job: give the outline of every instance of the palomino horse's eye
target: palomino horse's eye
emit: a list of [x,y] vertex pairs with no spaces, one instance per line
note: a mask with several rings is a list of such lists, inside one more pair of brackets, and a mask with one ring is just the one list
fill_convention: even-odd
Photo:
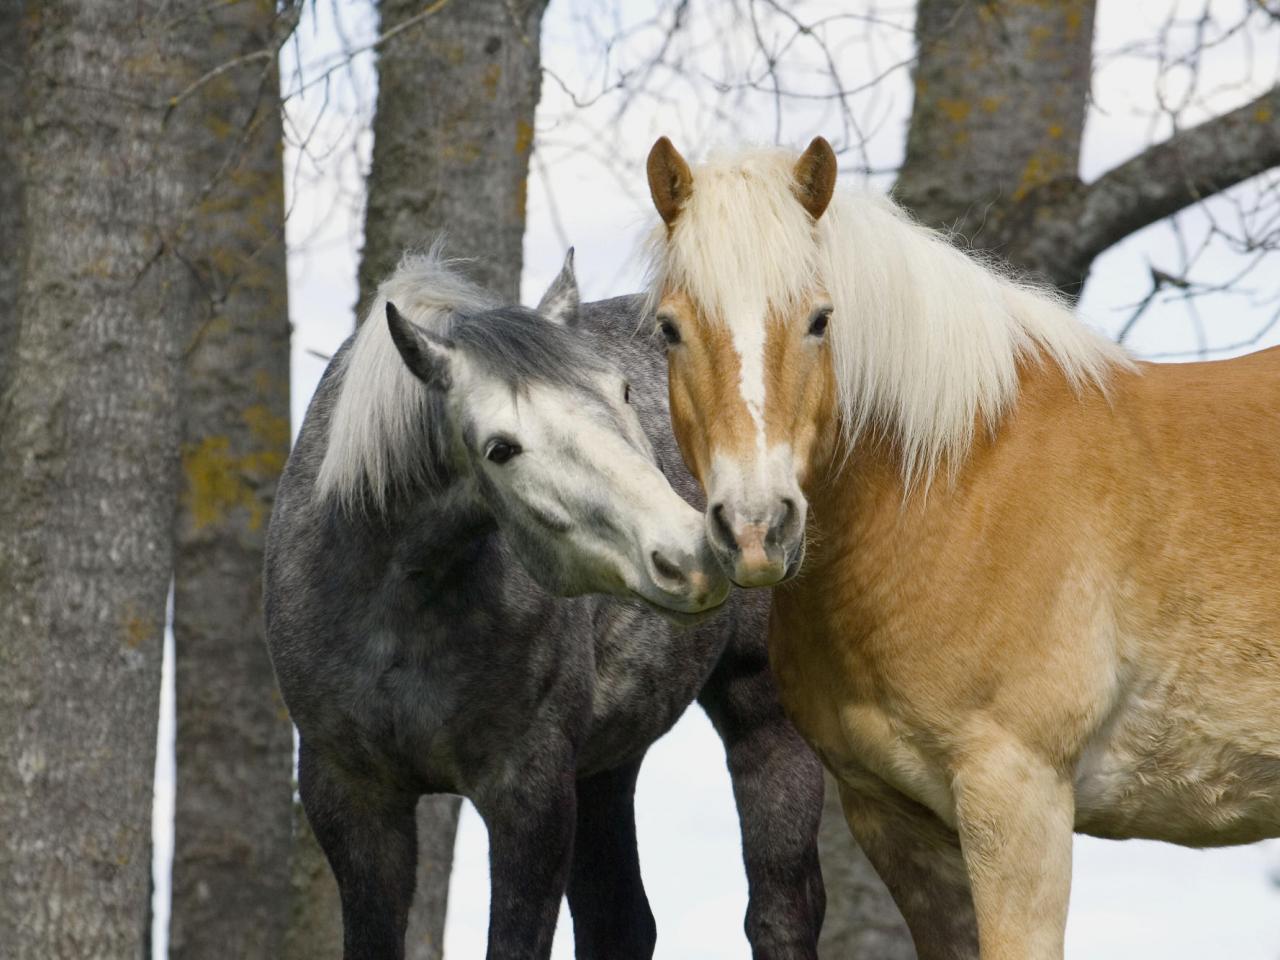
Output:
[[825,334],[832,311],[832,307],[824,307],[817,309],[811,318],[808,333],[810,336],[821,337]]
[[663,317],[658,317],[658,329],[663,338],[668,345],[674,345],[681,342],[679,330],[671,320]]
[[488,460],[499,465],[505,464],[522,451],[520,446],[516,442],[499,439],[495,439],[490,441],[484,454]]

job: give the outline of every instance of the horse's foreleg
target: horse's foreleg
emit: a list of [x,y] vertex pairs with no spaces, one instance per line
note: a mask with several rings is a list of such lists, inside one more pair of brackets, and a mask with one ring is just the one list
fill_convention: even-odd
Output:
[[576,956],[585,960],[650,960],[656,943],[656,927],[641,877],[635,830],[634,793],[640,761],[615,770],[603,772],[577,782],[577,824],[568,893],[569,905],[573,916]]
[[344,960],[397,960],[404,957],[404,937],[415,884],[416,846],[415,795],[388,791],[383,785],[365,783],[348,778],[309,748],[304,739],[299,754],[299,791],[308,820],[335,874],[341,898],[344,939]]
[[931,812],[882,784],[861,780],[854,786],[839,780],[840,800],[851,832],[894,899],[910,930],[919,960],[978,960],[978,928],[966,869],[957,836]]
[[744,858],[749,888],[746,931],[755,960],[812,960],[817,957],[817,942],[825,908],[825,896],[817,854],[817,833],[821,813],[823,784],[821,765],[782,712],[763,650],[740,652],[728,650],[699,697],[725,745],[742,830]]
[[983,960],[1062,960],[1071,875],[1074,805],[1071,781],[1021,744],[1009,738],[970,749],[953,779],[958,831],[973,894]]
[[550,954],[560,902],[565,892],[574,837],[575,805],[575,775],[571,761],[567,760],[553,769],[545,769],[546,756],[512,771],[499,792],[474,798],[488,831],[490,851],[491,899],[487,960],[545,960]]

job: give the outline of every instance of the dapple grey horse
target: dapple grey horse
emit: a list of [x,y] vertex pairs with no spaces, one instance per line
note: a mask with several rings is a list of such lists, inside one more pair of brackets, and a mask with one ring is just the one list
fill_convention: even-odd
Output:
[[814,959],[825,902],[815,846],[822,791],[821,767],[780,711],[763,641],[768,597],[763,591],[731,595],[705,544],[694,485],[669,432],[662,348],[638,333],[644,302],[635,296],[580,306],[570,258],[536,312],[496,303],[462,278],[437,250],[407,259],[383,286],[362,329],[338,351],[320,383],[281,481],[269,532],[266,567],[267,636],[280,687],[300,736],[299,777],[303,806],[339,882],[347,959],[402,957],[416,869],[415,805],[423,793],[450,792],[472,799],[489,832],[491,857],[490,959],[548,957],[561,896],[568,894],[579,958],[651,958],[657,932],[640,877],[633,807],[635,781],[646,751],[696,698],[723,739],[740,816],[749,892],[746,929],[756,960]]

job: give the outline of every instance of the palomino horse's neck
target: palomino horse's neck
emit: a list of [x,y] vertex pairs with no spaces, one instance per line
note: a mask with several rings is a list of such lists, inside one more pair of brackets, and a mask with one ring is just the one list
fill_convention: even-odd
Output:
[[809,549],[798,587],[818,591],[834,570],[848,583],[850,570],[862,572],[869,578],[886,568],[875,550],[894,554],[918,547],[930,537],[945,536],[958,511],[971,509],[972,477],[1003,462],[998,450],[1003,433],[1019,420],[1020,411],[1065,410],[1076,404],[1107,405],[1099,387],[1075,387],[1056,364],[1044,358],[1020,364],[1018,398],[998,424],[979,419],[974,425],[973,440],[958,462],[941,462],[935,476],[925,484],[907,477],[890,430],[867,431],[849,447],[844,445],[835,415],[825,424],[826,442],[818,445],[821,459],[811,470],[804,490],[809,503]]

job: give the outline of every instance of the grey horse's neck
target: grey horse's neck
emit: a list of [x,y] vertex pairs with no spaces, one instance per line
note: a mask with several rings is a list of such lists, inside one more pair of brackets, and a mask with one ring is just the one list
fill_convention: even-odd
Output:
[[507,562],[497,536],[497,526],[492,516],[467,489],[463,482],[454,480],[440,487],[426,484],[404,491],[389,502],[381,518],[373,522],[384,531],[388,543],[394,545],[392,561],[424,590],[424,597],[447,604],[457,596],[458,589],[483,577],[491,577]]

